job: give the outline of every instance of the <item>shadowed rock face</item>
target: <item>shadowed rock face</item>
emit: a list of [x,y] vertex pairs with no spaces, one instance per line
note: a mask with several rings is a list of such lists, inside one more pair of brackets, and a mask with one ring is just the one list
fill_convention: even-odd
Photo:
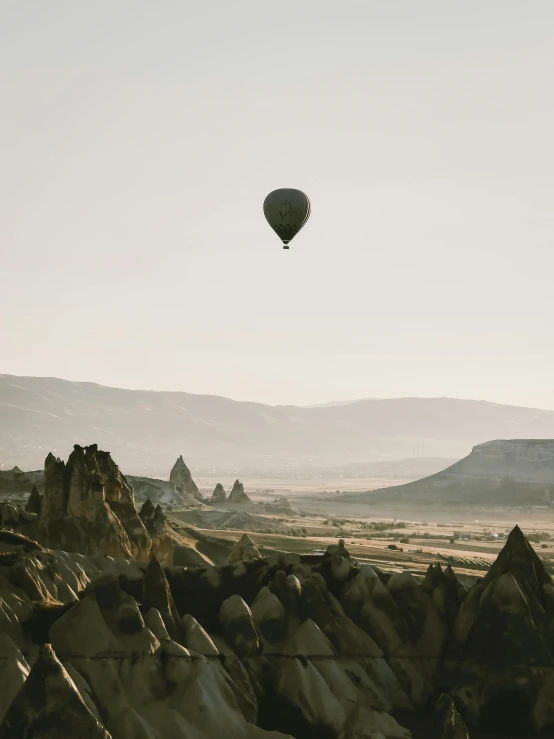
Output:
[[151,539],[135,509],[133,491],[107,452],[98,451],[96,444],[85,448],[76,445],[66,464],[49,453],[45,462],[44,493],[37,525],[37,538],[47,546],[73,552],[92,554],[98,553],[147,560],[150,552]]
[[484,579],[471,589],[459,608],[451,629],[450,640],[441,665],[440,682],[448,688],[468,726],[480,724],[490,729],[497,725],[507,737],[512,730],[529,733],[554,723],[554,606],[552,582],[542,563],[519,528],[515,526],[494,564]]
[[13,701],[0,727],[0,739],[64,739],[69,736],[80,737],[84,739],[111,739],[110,735],[87,706],[71,677],[57,658],[51,646],[47,644],[42,649],[26,680]]
[[466,726],[461,718],[451,697],[443,693],[439,698],[435,707],[436,716],[435,717],[435,730],[434,734],[437,739],[470,739]]
[[246,493],[245,493],[243,484],[237,479],[234,484],[231,492],[227,500],[228,503],[237,504],[250,504],[252,502]]
[[150,562],[144,574],[142,596],[142,602],[145,608],[155,608],[160,613],[168,633],[171,638],[176,641],[180,641],[179,615],[175,606],[171,592],[165,574],[156,557],[153,557]]
[[29,499],[26,506],[25,510],[29,513],[40,515],[42,504],[43,497],[40,493],[36,485],[33,485]]
[[170,473],[170,482],[179,493],[191,495],[195,498],[200,499],[201,496],[197,486],[193,479],[190,471],[186,465],[181,454],[175,463]]
[[145,526],[150,525],[153,520],[155,516],[156,508],[153,504],[149,498],[143,503],[139,512],[139,516],[143,522]]
[[483,581],[483,585],[488,585],[504,574],[512,574],[527,591],[530,597],[535,597],[543,602],[543,586],[552,586],[552,578],[547,573],[543,563],[530,544],[519,527],[515,526],[509,535],[505,545]]
[[[155,558],[147,565],[108,557],[74,555],[33,547],[19,547],[0,560],[0,739],[41,736],[41,720],[64,716],[77,735],[121,739],[213,739],[283,739],[288,736],[316,739],[410,739],[410,733],[393,718],[436,704],[424,739],[467,739],[475,726],[493,736],[525,738],[554,724],[554,587],[541,561],[518,528],[513,530],[489,575],[466,590],[450,568],[430,567],[421,583],[408,573],[383,573],[353,560],[343,542],[330,546],[324,558],[281,553],[220,566],[162,567]],[[143,506],[144,520],[157,518],[155,506]]]

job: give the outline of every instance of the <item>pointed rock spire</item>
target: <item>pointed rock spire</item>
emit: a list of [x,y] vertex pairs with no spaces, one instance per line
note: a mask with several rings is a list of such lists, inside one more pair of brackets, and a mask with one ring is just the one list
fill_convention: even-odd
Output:
[[183,459],[181,454],[171,470],[169,480],[177,492],[190,495],[198,499],[201,498],[199,490],[193,479],[190,471]]
[[239,562],[239,561],[259,559],[261,555],[257,547],[251,538],[245,533],[232,549],[227,560],[230,564]]
[[42,505],[43,497],[39,492],[37,486],[33,485],[30,496],[28,500],[25,508],[26,512],[35,514],[40,515]]
[[26,680],[13,701],[0,727],[0,739],[29,739],[33,737],[44,739],[65,739],[71,735],[82,739],[111,739],[111,736],[90,711],[70,676],[56,656],[50,644],[45,644],[42,649]]
[[221,483],[217,483],[212,494],[211,500],[210,502],[215,504],[220,503],[226,503],[227,497],[223,486]]
[[149,497],[143,504],[139,512],[139,516],[145,525],[148,525],[148,522],[154,517],[155,513],[155,508]]
[[457,710],[453,700],[449,695],[442,693],[435,706],[435,714],[434,718],[435,730],[434,736],[438,739],[469,739],[469,735],[463,720]]
[[517,524],[509,535],[504,546],[493,565],[484,578],[483,583],[486,586],[504,574],[511,574],[527,592],[531,592],[542,600],[542,586],[547,585],[552,585],[552,580],[543,563]]
[[243,484],[237,479],[234,484],[231,492],[227,500],[228,503],[239,504],[250,504],[252,502],[246,493],[245,493]]
[[159,612],[164,622],[166,628],[171,638],[175,641],[180,641],[181,637],[179,625],[179,616],[164,571],[156,557],[152,557],[144,575],[142,597],[143,605],[147,608],[156,608]]

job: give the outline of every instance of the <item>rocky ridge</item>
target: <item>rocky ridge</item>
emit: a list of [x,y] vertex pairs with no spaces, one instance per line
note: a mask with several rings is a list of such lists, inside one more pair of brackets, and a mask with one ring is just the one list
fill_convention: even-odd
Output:
[[[296,527],[262,515],[243,510],[230,508],[216,510],[188,511],[182,513],[180,517],[189,523],[202,529],[218,529],[241,530],[256,533],[275,533],[293,536],[303,536],[302,527]],[[262,509],[267,512],[267,506]]]
[[[220,735],[230,739],[320,739],[408,739],[411,735],[401,719],[438,703],[425,739],[466,739],[474,726],[497,731],[507,726],[520,737],[554,726],[554,586],[540,559],[516,526],[486,577],[467,589],[449,567],[431,566],[421,583],[407,573],[392,574],[355,562],[341,540],[322,556],[277,553],[269,557],[257,556],[246,537],[235,549],[231,564],[163,568],[155,558],[149,563],[49,550],[20,536],[0,531],[0,738],[45,737],[58,718],[79,735],[119,739],[205,739]],[[141,512],[146,518],[160,518],[153,507]],[[35,694],[45,697],[38,708],[32,701]]]

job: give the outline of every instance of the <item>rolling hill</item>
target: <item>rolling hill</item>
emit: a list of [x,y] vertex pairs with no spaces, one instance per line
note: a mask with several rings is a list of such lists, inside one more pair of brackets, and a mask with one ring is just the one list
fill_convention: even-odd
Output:
[[414,445],[424,445],[425,457],[459,458],[469,453],[472,447],[491,438],[554,438],[554,412],[478,401],[441,398],[368,399],[329,407],[272,406],[208,395],[118,389],[87,382],[74,382],[53,378],[0,375],[0,463],[6,470],[17,464],[23,469],[40,469],[48,452],[64,456],[73,445],[96,443],[110,452],[127,474],[162,477],[181,453],[193,467],[270,470],[289,468],[301,468],[403,459],[414,456]]
[[354,493],[341,496],[341,503],[368,504],[368,510],[412,510],[420,507],[435,511],[443,506],[470,509],[497,507],[554,507],[554,439],[513,439],[491,441],[475,446],[470,454],[441,472],[413,482],[368,493]]

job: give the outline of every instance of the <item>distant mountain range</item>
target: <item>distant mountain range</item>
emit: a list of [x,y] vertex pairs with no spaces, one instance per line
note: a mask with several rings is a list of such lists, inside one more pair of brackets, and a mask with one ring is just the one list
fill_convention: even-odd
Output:
[[321,408],[341,406],[348,405],[358,402],[364,399],[359,399],[357,400],[349,400],[335,401],[331,401],[324,403],[305,406],[300,406],[306,408]]
[[508,406],[481,401],[435,398],[366,399],[327,407],[274,406],[182,392],[163,392],[117,389],[86,382],[71,382],[62,379],[0,375],[0,463],[4,468],[41,469],[49,451],[66,458],[75,443],[86,445],[93,443],[112,453],[114,459],[127,474],[164,476],[181,453],[190,467],[271,470],[287,468],[316,468],[403,459],[420,456],[458,459],[468,454],[474,445],[497,438],[554,438],[554,411]]

